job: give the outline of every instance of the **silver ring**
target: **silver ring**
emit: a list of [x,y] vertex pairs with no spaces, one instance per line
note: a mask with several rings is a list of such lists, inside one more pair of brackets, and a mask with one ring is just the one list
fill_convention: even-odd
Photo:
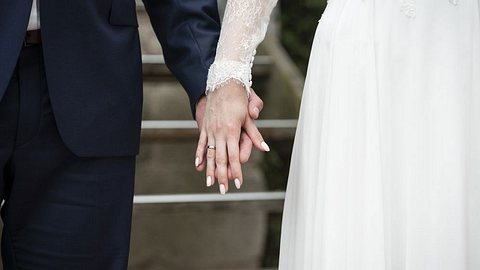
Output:
[[216,150],[216,147],[213,145],[208,145],[207,148],[208,149]]

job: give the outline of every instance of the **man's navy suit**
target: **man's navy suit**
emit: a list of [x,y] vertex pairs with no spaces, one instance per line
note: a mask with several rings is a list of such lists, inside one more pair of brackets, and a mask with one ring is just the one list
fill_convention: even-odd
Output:
[[[0,0],[0,194],[5,201],[2,207],[3,230],[2,237],[2,256],[5,269],[69,269],[86,269],[91,270],[126,269],[130,231],[135,156],[139,147],[142,104],[142,68],[135,0],[40,0],[42,45],[24,47],[24,42],[32,0]],[[193,112],[197,102],[204,92],[208,68],[213,61],[220,28],[216,0],[144,0],[144,4],[163,49],[167,65],[188,92]]]

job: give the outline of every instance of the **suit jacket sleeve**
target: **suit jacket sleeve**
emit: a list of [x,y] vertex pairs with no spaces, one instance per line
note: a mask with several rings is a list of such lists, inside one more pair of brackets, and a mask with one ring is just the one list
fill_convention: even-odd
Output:
[[220,30],[220,22],[217,4],[217,0],[143,0],[146,10],[149,15],[152,25],[159,40],[162,46],[166,63],[168,67],[180,82],[188,94],[193,115],[195,118],[195,109],[198,101],[204,93],[208,74],[208,68],[214,61]]

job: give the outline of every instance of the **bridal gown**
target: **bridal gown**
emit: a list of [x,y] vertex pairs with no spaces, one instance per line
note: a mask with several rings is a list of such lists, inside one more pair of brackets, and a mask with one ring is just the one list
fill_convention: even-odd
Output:
[[294,146],[283,218],[279,270],[480,270],[480,0],[330,0],[318,26],[311,55]]

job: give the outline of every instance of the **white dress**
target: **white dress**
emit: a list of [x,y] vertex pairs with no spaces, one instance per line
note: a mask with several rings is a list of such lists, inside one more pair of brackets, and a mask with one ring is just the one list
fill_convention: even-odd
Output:
[[311,55],[292,160],[284,212],[279,270],[480,270],[480,0],[331,0],[319,23]]

